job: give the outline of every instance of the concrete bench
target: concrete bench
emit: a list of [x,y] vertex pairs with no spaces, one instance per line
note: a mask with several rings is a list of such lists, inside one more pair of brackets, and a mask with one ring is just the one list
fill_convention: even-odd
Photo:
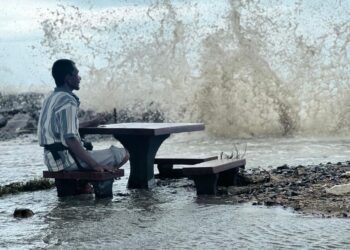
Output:
[[182,156],[176,157],[171,157],[161,156],[163,157],[159,157],[155,158],[154,163],[158,165],[157,166],[159,173],[159,177],[164,178],[178,178],[185,177],[183,173],[181,168],[174,169],[174,165],[192,165],[208,161],[214,160],[218,158],[217,156],[192,156],[180,157]]
[[220,160],[213,160],[197,164],[190,166],[185,166],[182,170],[183,174],[193,179],[195,184],[198,196],[202,194],[216,195],[217,191],[217,186],[229,186],[235,184],[235,178],[240,168],[244,168],[246,163],[245,159],[224,159]]
[[47,171],[43,171],[43,178],[54,178],[57,191],[58,197],[62,197],[83,194],[79,189],[79,185],[90,183],[93,185],[96,199],[97,198],[113,197],[112,186],[115,178],[120,178],[118,177],[124,176],[124,169],[118,169],[115,173],[105,172],[99,172],[77,171],[69,171],[71,172],[63,171],[55,172]]

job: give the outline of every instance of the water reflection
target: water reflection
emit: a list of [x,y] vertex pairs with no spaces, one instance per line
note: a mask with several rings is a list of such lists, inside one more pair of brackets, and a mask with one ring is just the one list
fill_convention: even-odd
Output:
[[[350,227],[347,219],[325,219],[302,215],[279,207],[268,208],[263,206],[253,206],[249,203],[241,203],[233,198],[223,195],[215,197],[207,196],[197,197],[193,182],[185,179],[159,181],[153,190],[130,190],[126,189],[129,170],[126,165],[126,176],[115,182],[113,187],[114,193],[113,199],[96,200],[92,197],[86,196],[62,199],[58,198],[55,189],[0,197],[0,248],[27,249],[142,249],[166,248],[170,249],[237,248],[252,249],[261,248],[272,249],[287,248],[327,249],[331,248],[346,249],[350,244],[350,240],[345,232],[349,231]],[[274,139],[248,140],[248,148],[247,161],[261,165],[277,165],[276,161],[284,163],[288,160],[292,161],[297,157],[301,161],[308,159],[321,162],[321,155],[327,155],[326,160],[334,161],[341,158],[346,159],[345,151],[349,144],[348,140],[304,140],[291,138],[278,140]],[[222,140],[217,143],[213,141],[191,140],[191,143],[180,138],[162,144],[160,153],[183,154],[185,146],[192,146],[185,154],[193,154],[199,152],[213,152],[218,149],[230,149],[231,141]],[[3,180],[8,178],[15,179],[17,175],[22,178],[28,167],[24,164],[8,175],[10,166],[0,165]],[[30,219],[13,219],[12,214],[16,207],[31,208],[36,214]],[[16,142],[5,142],[0,148],[16,158]],[[41,154],[34,152],[33,144],[28,142],[27,146],[38,163],[41,159]],[[32,171],[40,174],[43,169],[41,165]],[[98,142],[97,147],[103,147],[110,142]],[[280,152],[278,159],[274,156]]]
[[[92,196],[84,196],[72,198],[57,198],[55,190],[43,191],[4,197],[1,199],[0,224],[0,248],[29,249],[137,249],[172,248],[181,249],[200,249],[235,248],[254,249],[258,248],[275,249],[281,248],[286,249],[306,248],[311,249],[324,249],[331,248],[346,249],[350,241],[344,231],[350,230],[348,219],[325,219],[301,215],[290,210],[277,207],[268,208],[263,206],[253,206],[249,203],[241,204],[230,201],[225,195],[216,197],[207,196],[197,197],[191,181],[184,179],[161,182],[153,190],[126,190],[123,183],[116,183],[114,187],[114,199],[95,200]],[[15,207],[29,207],[35,212],[35,216],[26,220],[17,220],[12,218],[12,213]]]

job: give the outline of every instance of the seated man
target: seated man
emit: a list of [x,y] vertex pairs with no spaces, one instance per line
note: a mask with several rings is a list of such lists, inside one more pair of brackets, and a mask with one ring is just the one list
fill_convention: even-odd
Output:
[[[74,62],[67,59],[60,59],[53,64],[52,71],[52,75],[57,86],[54,91],[44,100],[38,124],[38,137],[40,146],[44,147],[44,160],[46,165],[50,171],[59,171],[63,170],[67,171],[82,170],[98,171],[100,172],[113,170],[120,167],[129,160],[129,154],[125,149],[112,146],[108,149],[92,151],[87,151],[83,148],[81,139],[78,131],[79,125],[78,117],[79,99],[72,91],[80,89],[79,85],[81,78]],[[87,126],[96,126],[104,119],[98,118],[88,122],[81,124]]]

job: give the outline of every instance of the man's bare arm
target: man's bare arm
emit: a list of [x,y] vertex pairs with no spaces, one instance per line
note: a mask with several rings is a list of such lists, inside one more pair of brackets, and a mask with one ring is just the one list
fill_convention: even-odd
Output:
[[106,119],[104,115],[98,115],[95,119],[88,121],[84,122],[80,122],[79,126],[80,128],[91,127],[95,127],[101,124],[105,124],[107,120]]
[[101,172],[105,170],[107,171],[111,171],[112,170],[110,167],[99,164],[90,156],[82,146],[78,139],[74,137],[73,138],[69,138],[65,140],[68,147],[73,153],[76,157],[87,164],[90,169]]

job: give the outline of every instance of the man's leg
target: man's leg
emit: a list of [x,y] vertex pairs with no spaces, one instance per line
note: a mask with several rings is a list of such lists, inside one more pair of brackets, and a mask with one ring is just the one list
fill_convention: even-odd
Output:
[[[119,148],[111,145],[110,149],[87,151],[94,160],[100,164],[114,168],[119,168],[127,162],[129,158],[129,153],[123,148]],[[76,194],[81,194],[92,193],[93,189],[89,183],[85,181],[75,181],[75,189]],[[95,191],[95,194],[98,193],[100,197],[106,196],[110,196],[111,188],[103,188],[101,189],[100,185],[111,185],[110,180],[105,182],[99,182],[93,183]],[[67,171],[83,171],[75,164],[68,168],[64,169]],[[92,171],[88,167],[86,163],[79,161],[81,167],[82,167],[87,171]],[[104,189],[110,189],[110,192],[106,192]],[[112,182],[113,184],[113,179]]]
[[[88,152],[93,159],[100,164],[107,166],[109,166],[115,168],[119,168],[126,163],[129,159],[129,155],[128,151],[123,148],[119,148],[114,146],[111,146],[111,147],[107,149],[99,150],[88,151]],[[82,162],[80,162],[82,167],[87,168],[86,164]]]
[[[74,195],[85,194],[92,194],[93,192],[93,188],[91,184],[87,181],[83,180],[63,180],[63,185],[67,185],[69,181],[70,187],[71,188]],[[67,168],[65,168],[65,171],[81,171],[83,170],[79,168],[76,163]],[[86,170],[88,169],[83,169]]]
[[[88,151],[89,155],[98,163],[110,167],[111,169],[115,169],[120,167],[128,161],[129,155],[127,151],[123,148],[118,148],[112,145],[109,149]],[[96,197],[100,198],[111,197],[113,196],[112,187],[114,179],[110,180],[93,182],[94,189]],[[82,164],[81,164],[83,168],[87,164]]]

